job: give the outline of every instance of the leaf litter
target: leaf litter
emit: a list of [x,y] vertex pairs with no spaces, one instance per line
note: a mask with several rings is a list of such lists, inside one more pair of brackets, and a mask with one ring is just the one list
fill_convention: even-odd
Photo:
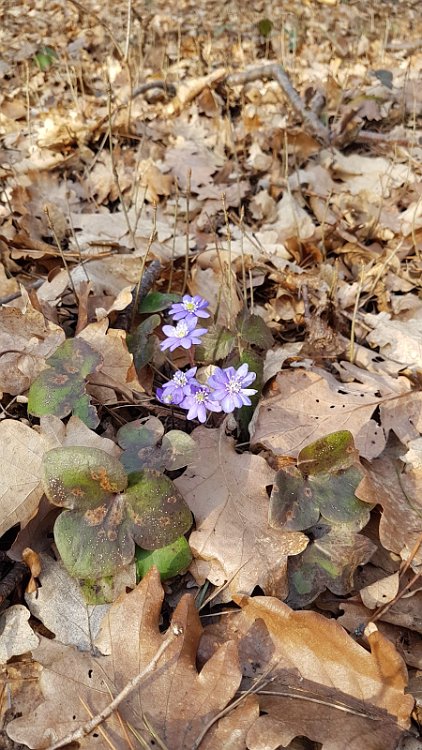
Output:
[[[46,4],[33,0],[26,12],[2,7],[0,125],[0,238],[1,546],[0,563],[1,740],[9,747],[52,748],[75,739],[81,747],[264,750],[278,747],[368,750],[419,748],[421,648],[420,585],[422,539],[421,482],[421,308],[422,236],[421,169],[422,105],[417,83],[422,66],[420,15],[414,2],[345,3],[334,0],[295,0],[288,9],[231,3],[114,4],[113,11],[97,1]],[[44,495],[42,479],[51,450],[106,452],[112,464],[171,485],[193,514],[193,527],[169,545],[150,550],[137,546],[133,562],[109,581],[83,587],[63,566],[53,539],[53,524],[74,510],[58,513]],[[167,307],[187,293],[208,299],[212,319],[196,356],[199,382],[206,383],[216,360],[230,366],[245,362],[256,375],[256,394],[249,414],[212,414],[205,425],[191,424],[183,410],[154,398],[164,379],[193,364],[185,350],[174,351],[171,364],[160,346]],[[28,565],[27,592],[21,584],[22,560]],[[109,603],[92,603],[100,588]],[[150,514],[157,503],[143,491]],[[69,537],[78,544],[79,520]]]

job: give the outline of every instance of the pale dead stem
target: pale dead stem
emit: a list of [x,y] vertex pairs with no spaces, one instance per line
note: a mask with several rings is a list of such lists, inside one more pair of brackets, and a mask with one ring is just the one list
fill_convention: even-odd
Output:
[[[369,622],[374,622],[382,618],[385,613],[404,596],[419,579],[422,575],[422,568],[411,579],[404,587],[391,601],[377,609],[372,617],[371,617]],[[422,534],[420,534],[408,558],[404,564],[400,572],[400,578],[402,579],[404,574],[406,573],[422,544]]]
[[273,681],[276,677],[273,677],[265,680],[270,670],[269,670],[258,678],[255,684],[246,691],[243,691],[239,698],[232,702],[210,720],[201,731],[192,746],[191,750],[198,750],[203,739],[215,723],[228,714],[242,702],[243,702],[248,695],[260,692],[262,687],[264,687]]
[[76,299],[79,298],[78,297],[74,283],[67,261],[58,236],[51,218],[49,208],[47,204],[46,204],[43,209],[47,219],[47,223],[48,227],[52,233],[53,237],[55,241],[68,276],[70,284]]
[[101,712],[94,716],[87,722],[73,732],[62,738],[48,747],[46,750],[57,750],[65,745],[82,739],[88,735],[114,713],[118,707],[140,684],[145,677],[153,672],[160,659],[165,652],[184,631],[183,626],[177,623],[173,623],[160,646],[157,650],[154,656],[143,670],[130,680],[120,692]]

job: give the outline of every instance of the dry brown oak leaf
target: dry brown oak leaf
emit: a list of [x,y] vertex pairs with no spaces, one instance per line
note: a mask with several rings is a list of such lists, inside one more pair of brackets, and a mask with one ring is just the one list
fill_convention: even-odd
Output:
[[312,611],[293,611],[287,605],[272,597],[243,598],[238,601],[243,611],[222,618],[221,622],[206,629],[200,644],[199,659],[208,658],[227,638],[237,641],[241,666],[244,676],[240,690],[246,690],[255,684],[261,713],[246,733],[246,749],[251,750],[275,750],[280,747],[287,747],[294,737],[303,736],[322,744],[322,750],[396,750],[399,737],[409,725],[414,700],[403,692],[407,683],[407,672],[403,661],[393,645],[376,628],[369,636],[371,654],[354,641],[338,623]]
[[199,580],[207,578],[218,587],[229,581],[227,588],[220,595],[227,601],[236,593],[250,594],[257,585],[267,594],[285,598],[287,591],[286,573],[288,556],[298,554],[306,548],[308,540],[302,532],[294,532],[271,528],[268,523],[269,498],[266,487],[273,484],[274,472],[262,457],[246,453],[236,454],[234,440],[226,436],[223,430],[199,427],[192,434],[197,446],[197,459],[175,483],[187,502],[195,518],[196,530],[192,532],[189,542],[195,558],[192,568],[193,573]]
[[379,533],[380,540],[383,547],[399,555],[404,560],[408,559],[413,549],[417,548],[412,563],[415,572],[422,561],[422,548],[420,544],[420,539],[422,532],[422,466],[405,466],[399,456],[404,453],[402,447],[393,445],[388,447],[382,457],[375,460],[368,468],[369,479],[374,489],[374,493],[377,503],[382,506],[383,511],[380,522]]
[[27,390],[38,375],[45,367],[45,361],[65,339],[65,333],[60,327],[48,320],[25,299],[25,309],[21,310],[14,307],[7,308],[3,307],[0,311],[0,393],[4,392],[13,395],[18,395]]
[[252,447],[263,446],[277,455],[296,456],[306,445],[335,431],[348,429],[352,434],[357,448],[361,456],[370,460],[379,455],[385,447],[386,437],[383,428],[371,417],[378,406],[382,405],[383,399],[376,396],[377,387],[370,381],[370,386],[358,383],[340,383],[332,374],[316,368],[312,372],[299,369],[282,371],[277,375],[270,394],[261,400],[250,426]]
[[[154,657],[165,637],[159,630],[161,605],[164,596],[158,572],[154,568],[131,593],[122,595],[109,609],[96,642],[104,656],[96,656],[42,637],[40,646],[33,651],[33,658],[43,666],[40,681],[44,702],[30,714],[14,720],[7,727],[8,734],[15,742],[25,744],[32,748],[45,748],[77,729],[93,716],[102,711],[133,677],[144,670]],[[198,674],[196,666],[196,656],[202,628],[192,595],[185,595],[176,608],[173,619],[183,631],[163,653],[152,673],[142,680],[138,688],[119,705],[119,715],[129,734],[128,723],[143,739],[143,747],[157,747],[157,743],[146,728],[144,718],[169,750],[190,750],[204,726],[228,704],[238,688],[241,679],[236,646],[232,641],[223,644]],[[121,722],[113,715],[100,726],[107,739],[97,730],[80,741],[80,747],[86,750],[109,750],[110,746],[118,748],[127,746]]]

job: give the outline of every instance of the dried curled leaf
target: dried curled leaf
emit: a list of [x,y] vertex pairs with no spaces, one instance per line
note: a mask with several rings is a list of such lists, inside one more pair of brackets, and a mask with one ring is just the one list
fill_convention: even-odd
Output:
[[402,731],[409,726],[414,699],[405,693],[407,674],[403,660],[393,645],[374,628],[368,635],[371,653],[355,642],[337,622],[312,611],[295,612],[274,597],[236,598],[243,610],[207,628],[201,642],[199,658],[208,658],[220,644],[232,639],[238,644],[241,666],[244,677],[241,687],[245,691],[262,678],[262,688],[257,692],[261,713],[247,733],[246,744],[248,750],[274,750],[288,745],[296,736],[304,736],[322,745],[322,750],[395,750]]

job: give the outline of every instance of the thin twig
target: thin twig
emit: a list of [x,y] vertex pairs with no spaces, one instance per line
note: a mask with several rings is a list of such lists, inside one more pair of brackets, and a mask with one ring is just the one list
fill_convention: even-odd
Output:
[[28,290],[29,289],[38,289],[44,283],[45,279],[38,279],[28,284],[27,288],[22,286],[20,291],[8,295],[0,298],[0,306],[8,303],[18,298],[22,295],[22,289]]
[[76,298],[77,298],[77,294],[74,282],[60,241],[58,236],[56,232],[51,218],[48,205],[46,204],[43,209],[45,214],[46,214],[48,227],[52,233],[61,257],[65,268],[68,275],[71,287]]
[[189,213],[190,211],[191,182],[192,170],[188,168],[187,177],[186,200],[186,234],[185,257],[185,261],[184,276],[182,290],[182,294],[185,294],[187,286],[189,267],[189,241],[190,219]]
[[116,709],[139,685],[144,678],[154,670],[161,657],[174,641],[178,637],[184,632],[183,626],[177,623],[173,623],[161,645],[154,656],[144,669],[128,682],[116,697],[100,712],[82,726],[70,734],[49,746],[46,750],[57,750],[65,745],[82,739],[88,735],[97,727],[113,714]]
[[413,135],[410,137],[393,133],[385,133],[367,130],[360,130],[353,138],[354,142],[369,144],[392,144],[407,147],[418,145],[418,139]]
[[263,78],[275,80],[289,100],[294,110],[300,117],[307,129],[317,137],[324,145],[328,145],[330,141],[330,136],[328,130],[313,112],[307,109],[300,96],[292,84],[286,72],[282,66],[278,64],[272,64],[254,67],[243,72],[231,74],[226,77],[225,81],[229,86],[243,85]]
[[131,328],[133,327],[135,319],[141,299],[142,289],[146,287],[143,284],[144,276],[147,258],[153,243],[157,238],[157,204],[154,205],[153,220],[153,224],[146,250],[142,260],[139,279],[136,288],[134,295],[131,319]]
[[414,559],[422,544],[422,532],[418,538],[412,549],[410,554],[406,561],[404,562],[403,566],[400,571],[400,579],[407,571]]
[[267,672],[260,676],[254,684],[247,690],[242,692],[239,698],[238,698],[223,709],[210,720],[201,731],[192,746],[191,750],[198,750],[203,739],[213,725],[239,705],[248,695],[260,692],[265,687],[276,679],[275,676],[268,679],[265,679],[273,667],[271,666],[267,671]]
[[157,89],[164,90],[168,95],[172,97],[176,96],[176,89],[174,85],[164,80],[157,80],[159,79],[145,82],[135,87],[132,93],[132,98],[134,98],[149,91],[153,89]]
[[398,592],[396,596],[389,602],[378,609],[370,619],[369,622],[373,623],[383,617],[388,610],[401,599],[408,590],[419,580],[422,575],[422,569],[417,573],[415,574],[402,590]]

